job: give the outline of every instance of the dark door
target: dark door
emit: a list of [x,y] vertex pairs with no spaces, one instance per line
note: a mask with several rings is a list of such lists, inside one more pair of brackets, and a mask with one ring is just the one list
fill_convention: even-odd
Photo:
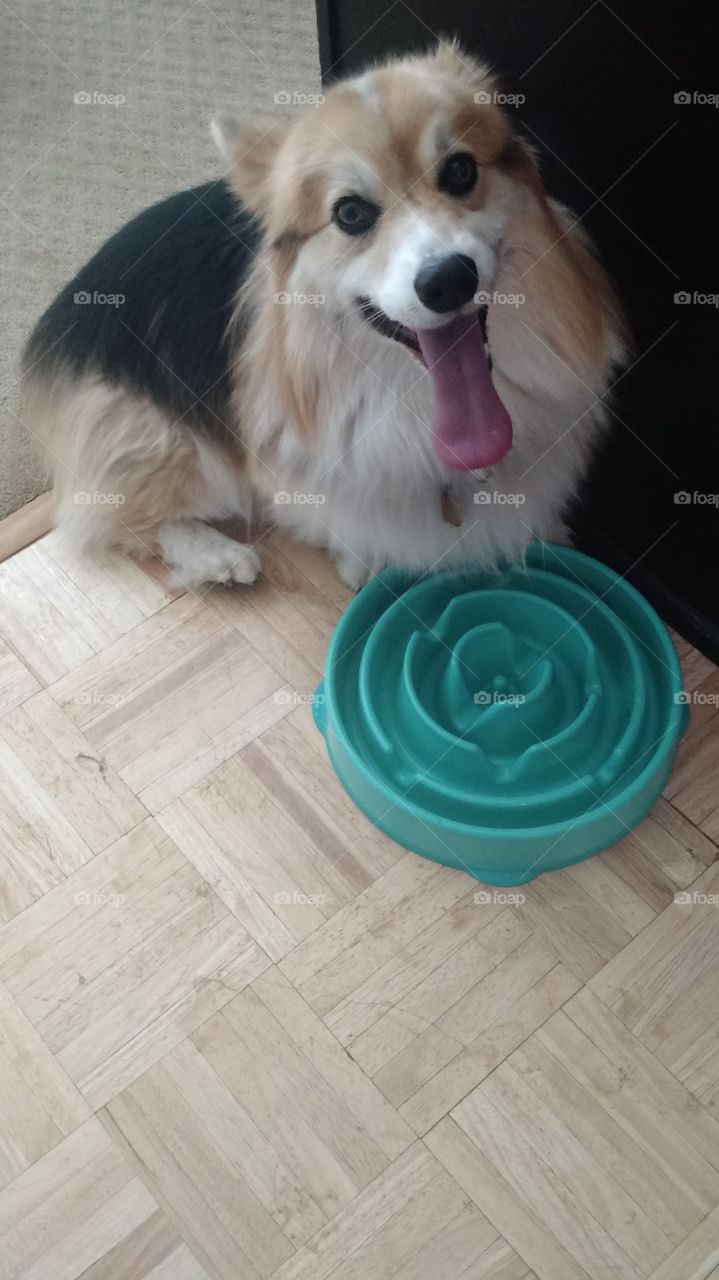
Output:
[[572,517],[579,546],[625,572],[674,626],[719,661],[719,416],[716,407],[719,270],[717,248],[719,101],[719,10],[715,4],[661,0],[646,5],[633,0],[544,0],[443,0],[441,6],[428,0],[395,0],[318,0],[323,70],[327,80],[386,54],[425,47],[439,34],[454,34],[503,73],[507,91],[525,96],[515,113],[524,132],[539,147],[548,188],[584,219],[618,285],[628,311],[635,344],[630,370],[620,379],[611,398],[613,430],[592,471],[586,496]]

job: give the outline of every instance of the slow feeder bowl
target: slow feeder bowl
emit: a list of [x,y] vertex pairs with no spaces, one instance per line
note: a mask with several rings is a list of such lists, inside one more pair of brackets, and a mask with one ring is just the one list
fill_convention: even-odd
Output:
[[530,549],[525,566],[496,574],[460,570],[420,577],[388,569],[363,588],[342,616],[329,647],[326,675],[314,701],[315,719],[325,736],[332,763],[347,792],[375,825],[415,853],[464,870],[490,884],[513,885],[595,854],[624,837],[655,803],[668,779],[688,717],[678,659],[668,633],[653,609],[629,584],[604,565],[572,549],[538,542]]

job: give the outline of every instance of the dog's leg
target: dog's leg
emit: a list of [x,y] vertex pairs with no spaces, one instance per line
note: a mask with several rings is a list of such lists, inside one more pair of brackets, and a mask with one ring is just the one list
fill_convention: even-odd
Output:
[[373,571],[350,551],[346,549],[332,551],[332,556],[335,566],[344,583],[354,591],[358,590],[367,583]]
[[260,572],[260,562],[256,551],[250,546],[236,541],[197,518],[165,522],[158,530],[156,540],[163,559],[179,583],[190,590],[211,583],[234,583],[251,584]]

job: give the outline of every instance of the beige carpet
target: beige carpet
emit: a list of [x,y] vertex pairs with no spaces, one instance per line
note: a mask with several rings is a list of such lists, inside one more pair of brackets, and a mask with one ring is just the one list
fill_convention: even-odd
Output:
[[[274,112],[274,94],[316,92],[320,80],[313,0],[167,0],[156,4],[149,0],[0,0],[0,42],[4,51],[2,85],[3,169],[0,187],[2,228],[2,297],[0,345],[0,517],[22,505],[46,486],[19,414],[17,368],[20,349],[37,316],[88,255],[129,215],[168,193],[220,173],[207,127],[216,109],[227,105],[249,112]],[[76,94],[101,97],[97,102],[74,102]],[[112,96],[125,98],[119,106],[101,100]]]

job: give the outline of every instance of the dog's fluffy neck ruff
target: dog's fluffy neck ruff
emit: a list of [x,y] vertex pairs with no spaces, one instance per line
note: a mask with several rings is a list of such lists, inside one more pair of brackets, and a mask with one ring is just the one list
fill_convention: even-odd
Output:
[[282,465],[303,474],[308,468],[330,468],[343,459],[342,475],[333,476],[334,483],[376,482],[399,452],[438,486],[445,471],[431,446],[432,385],[424,366],[404,346],[375,332],[356,310],[342,310],[306,303],[279,305],[274,300],[283,289],[271,286],[266,257],[261,258],[240,295],[237,317],[246,334],[237,364],[235,404],[253,446],[264,457],[269,450]]
[[[585,464],[596,425],[603,417],[601,406],[587,420],[584,432],[569,432],[551,467],[535,465],[593,401],[593,393],[570,376],[557,376],[556,362],[549,357],[547,370],[533,370],[534,386],[523,389],[511,380],[511,346],[507,351],[508,377],[495,360],[494,376],[515,425],[515,444],[510,454],[485,477],[448,468],[438,459],[431,442],[433,391],[430,375],[405,347],[376,333],[358,314],[304,303],[279,305],[274,301],[278,291],[267,261],[260,259],[242,292],[237,314],[245,335],[237,366],[234,405],[250,450],[249,463],[256,489],[263,494],[275,519],[307,540],[329,545],[340,557],[345,548],[362,568],[376,572],[388,559],[412,567],[438,567],[467,562],[493,565],[506,559],[520,559],[533,536],[554,537],[558,530],[555,492],[571,493]],[[447,521],[443,493],[449,489],[459,523]],[[476,496],[485,487],[496,496],[483,511]],[[293,500],[278,504],[276,494],[289,492]],[[492,348],[492,314],[488,331]]]

